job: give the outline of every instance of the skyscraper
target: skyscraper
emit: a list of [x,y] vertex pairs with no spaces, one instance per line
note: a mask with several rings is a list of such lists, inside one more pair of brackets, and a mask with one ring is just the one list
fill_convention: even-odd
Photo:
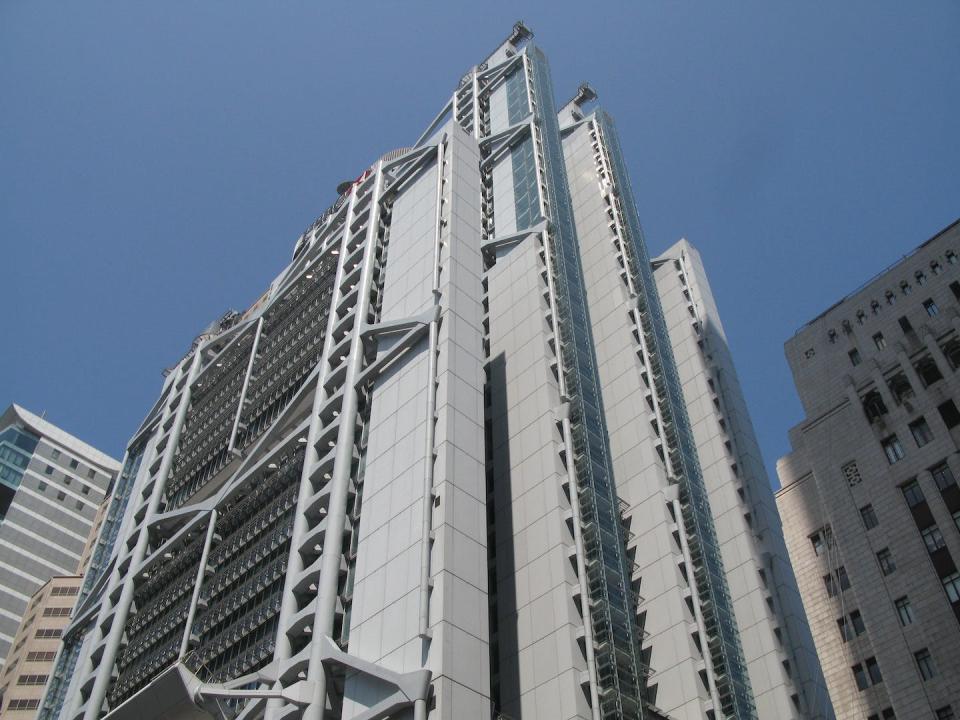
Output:
[[120,467],[115,460],[43,419],[16,405],[10,405],[0,418],[0,663],[6,658],[25,611],[35,592],[54,576],[75,574],[99,507]]
[[960,221],[952,224],[801,328],[786,344],[786,352],[806,418],[789,432],[793,450],[777,464],[782,486],[777,495],[788,546],[830,693],[839,718],[934,718],[948,720],[960,713],[960,572],[956,564],[960,555],[960,459],[958,455],[960,334]]
[[[250,309],[226,315],[203,333],[168,375],[160,399],[130,443],[117,493],[130,497],[112,541],[102,543],[105,565],[66,640],[60,688],[47,694],[44,718],[132,718],[237,712],[242,718],[490,718],[739,718],[758,716],[697,449],[615,130],[605,113],[585,111],[596,95],[585,85],[565,107],[556,108],[547,60],[520,23],[505,42],[464,76],[449,101],[414,145],[389,152],[339,188],[340,198],[297,240],[291,262]],[[782,674],[767,683],[786,694],[789,717],[808,717],[806,689]]]

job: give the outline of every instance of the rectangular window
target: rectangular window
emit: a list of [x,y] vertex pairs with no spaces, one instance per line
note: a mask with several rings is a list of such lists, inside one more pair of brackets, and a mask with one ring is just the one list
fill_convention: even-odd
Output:
[[911,508],[915,507],[921,503],[925,502],[925,498],[919,485],[914,478],[906,483],[901,487],[904,497],[907,503]]
[[936,720],[955,720],[955,715],[950,705],[943,707],[936,710]]
[[14,711],[33,710],[38,708],[40,703],[40,699],[11,698],[7,707],[8,711]]
[[934,360],[929,356],[925,356],[917,361],[914,365],[914,367],[924,387],[928,387],[937,382],[942,380],[943,376]]
[[923,302],[923,306],[929,317],[934,317],[938,315],[939,311],[938,307],[933,299],[929,298]]
[[850,613],[850,622],[854,633],[857,637],[865,632],[865,625],[862,619],[861,613],[857,610]]
[[882,677],[879,666],[874,656],[866,659],[865,664],[872,684],[875,685],[882,683]]
[[71,469],[77,469],[79,463],[76,459],[72,459],[69,465]]
[[949,430],[960,424],[960,412],[953,400],[948,400],[938,406],[938,411],[944,423]]
[[17,680],[17,685],[24,686],[33,686],[46,684],[49,675],[33,674],[25,674],[19,676]]
[[882,720],[897,720],[893,709],[888,707],[882,711]]
[[879,565],[884,576],[888,576],[896,571],[896,566],[891,553],[888,548],[883,548],[876,554]]
[[924,681],[929,680],[935,676],[936,672],[932,656],[926,647],[914,653],[914,656],[921,676]]
[[908,425],[914,439],[918,447],[922,447],[933,440],[933,435],[927,423],[923,417],[921,417]]
[[896,435],[892,435],[882,441],[882,447],[889,464],[893,464],[904,458],[904,453],[901,445]]
[[57,493],[57,500],[61,501],[65,499],[65,494],[62,490]]
[[56,628],[38,628],[34,636],[39,639],[57,639],[61,637],[62,629]]
[[95,476],[95,471],[93,468],[89,468],[87,473],[88,479],[93,479]]
[[859,510],[864,527],[868,530],[872,529],[878,525],[879,523],[872,504],[867,504]]
[[872,336],[874,342],[877,349],[881,350],[885,348],[886,344],[884,337],[882,333],[878,332]]
[[54,470],[53,466],[47,465],[44,471],[46,475],[52,475]]
[[930,469],[931,474],[938,487],[942,492],[957,484],[951,469],[947,463],[943,462]]
[[913,623],[914,617],[911,604],[907,596],[903,596],[895,601],[895,607],[901,626],[905,626]]
[[863,691],[869,687],[869,683],[867,675],[861,663],[853,665],[851,669],[854,675],[856,685],[859,691]]
[[852,628],[846,618],[840,617],[837,621],[838,628],[843,642],[845,643],[852,639],[854,636]]
[[934,524],[920,531],[929,554],[945,547],[945,542],[941,532],[936,524]]
[[829,598],[835,597],[839,591],[837,585],[836,579],[832,573],[827,573],[829,574],[822,576],[827,593]]
[[861,358],[859,353],[857,349],[852,349],[848,354],[852,365],[855,366],[859,365],[861,362]]
[[56,449],[52,449],[52,459],[56,460],[57,458],[58,460],[61,454],[60,450]]
[[850,588],[851,584],[844,566],[840,566],[836,571],[838,581],[841,592],[842,592]]
[[815,553],[819,557],[826,553],[832,543],[832,537],[829,525],[817,531],[809,537]]
[[954,572],[940,579],[949,600],[952,604],[960,601],[960,573]]

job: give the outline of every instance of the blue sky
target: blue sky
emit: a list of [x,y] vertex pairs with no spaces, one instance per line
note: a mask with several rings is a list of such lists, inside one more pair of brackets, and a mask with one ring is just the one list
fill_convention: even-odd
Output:
[[161,389],[161,370],[179,359],[196,333],[228,308],[247,306],[287,262],[297,235],[334,200],[337,182],[355,176],[384,151],[411,143],[449,96],[462,73],[492,50],[522,16],[550,58],[559,102],[589,79],[618,124],[652,253],[685,236],[698,247],[707,266],[768,466],[788,450],[787,429],[802,417],[781,347],[800,325],[960,216],[960,6],[951,1],[735,2],[525,3],[382,3],[114,2],[54,3],[8,0],[0,5],[0,224],[5,300],[0,402],[16,401],[117,456]]

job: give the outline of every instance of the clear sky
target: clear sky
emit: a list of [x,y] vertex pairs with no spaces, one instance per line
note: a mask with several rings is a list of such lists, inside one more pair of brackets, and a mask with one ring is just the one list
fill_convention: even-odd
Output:
[[412,143],[456,87],[461,74],[485,57],[522,17],[549,56],[560,103],[588,79],[618,123],[651,253],[685,236],[701,249],[769,468],[788,450],[787,429],[802,417],[781,347],[800,325],[960,216],[960,5],[950,0],[676,2],[496,3],[341,2],[47,2],[8,0],[0,4],[0,238],[5,304],[0,363],[0,403],[14,401],[117,456],[159,393],[162,369],[178,360],[199,331],[228,308],[247,307],[287,262],[297,235],[334,200],[337,182],[354,177],[386,150]]

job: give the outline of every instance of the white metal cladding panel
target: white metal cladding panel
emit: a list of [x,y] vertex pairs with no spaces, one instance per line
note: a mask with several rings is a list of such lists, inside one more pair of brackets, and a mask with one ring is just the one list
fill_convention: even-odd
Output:
[[498,87],[491,92],[489,98],[490,134],[496,134],[510,125],[509,120],[507,102],[507,86],[506,82],[501,82]]
[[557,453],[561,446],[554,413],[560,403],[557,383],[549,368],[548,327],[544,319],[545,303],[540,279],[537,241],[531,238],[498,254],[497,264],[488,273],[491,338],[491,355],[493,391],[492,406],[494,449],[499,628],[501,655],[500,678],[504,713],[536,720],[547,718],[589,716],[589,708],[577,682],[586,665],[576,641],[583,624],[571,598],[577,581],[567,554],[574,541],[563,518],[570,508],[561,488],[565,471]]
[[436,162],[420,172],[412,184],[403,190],[394,202],[390,230],[387,257],[386,283],[383,303],[382,321],[394,320],[417,315],[433,306],[432,287],[433,269],[436,240],[436,201],[437,177]]
[[[425,465],[427,409],[427,341],[423,340],[401,361],[379,378],[373,391],[354,586],[349,651],[354,655],[402,673],[421,668],[420,645],[418,638],[419,589],[422,522],[422,494]],[[352,687],[365,683],[348,681],[348,696]],[[344,718],[352,715],[345,703]]]
[[678,568],[680,550],[673,538],[673,524],[663,492],[668,485],[662,461],[656,451],[657,438],[650,421],[655,417],[646,402],[640,362],[629,313],[631,305],[619,273],[606,206],[602,196],[588,126],[580,126],[564,139],[564,153],[581,255],[614,472],[618,494],[630,504],[631,530],[637,535],[635,560],[641,568],[641,595],[645,598],[646,630],[651,635],[644,645],[652,648],[650,662],[657,674],[651,682],[658,686],[656,704],[675,718],[703,718],[703,702],[710,697],[698,677],[697,651],[690,636],[694,621],[683,598],[685,583]]

